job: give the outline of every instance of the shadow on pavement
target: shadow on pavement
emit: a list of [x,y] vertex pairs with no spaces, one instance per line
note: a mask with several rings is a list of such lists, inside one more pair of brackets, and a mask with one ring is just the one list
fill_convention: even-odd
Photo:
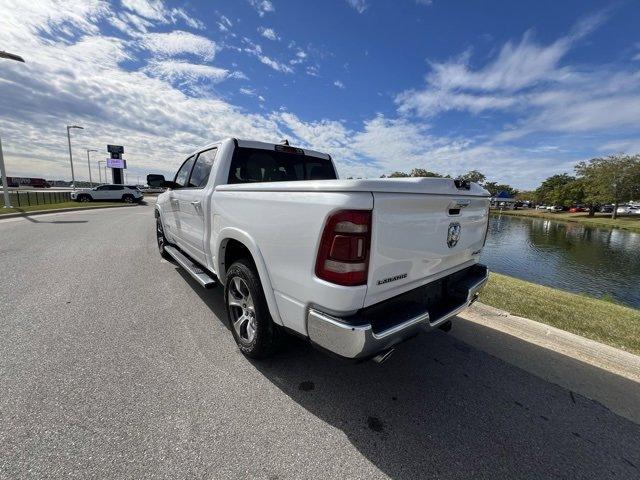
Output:
[[[290,398],[315,416],[343,433],[362,455],[388,476],[399,479],[436,478],[640,478],[640,426],[613,413],[598,403],[526,372],[439,331],[428,335],[421,335],[402,345],[386,363],[379,365],[369,362],[354,364],[330,357],[315,350],[305,341],[291,337],[284,351],[271,360],[250,363]],[[177,269],[227,329],[222,287],[203,291],[182,268]],[[496,331],[494,341],[504,343],[505,348],[521,348],[520,340]],[[577,368],[592,368],[575,360],[564,358],[563,362],[575,362]],[[607,373],[594,371],[594,375]]]

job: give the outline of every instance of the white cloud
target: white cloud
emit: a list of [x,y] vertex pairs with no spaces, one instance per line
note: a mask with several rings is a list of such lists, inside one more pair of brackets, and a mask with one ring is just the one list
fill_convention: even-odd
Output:
[[161,23],[176,23],[180,19],[184,21],[190,27],[198,29],[203,29],[204,25],[201,21],[190,16],[182,8],[176,8],[168,9],[162,0],[121,0],[122,6],[127,9],[144,18]]
[[233,25],[233,24],[229,18],[221,14],[220,19],[220,20],[217,24],[220,31],[225,32],[229,31],[229,30]]
[[277,71],[284,73],[293,73],[293,69],[287,65],[276,60],[264,54],[260,45],[252,42],[246,37],[242,40],[248,45],[244,49],[244,51],[256,57],[262,63]]
[[270,0],[248,0],[251,5],[257,12],[260,17],[262,17],[267,13],[274,12],[275,8]]
[[346,0],[347,4],[354,9],[360,14],[364,13],[364,12],[369,6],[366,0]]
[[335,80],[333,83],[333,85],[341,89],[345,89],[345,87],[344,83],[339,80]]
[[205,37],[182,31],[175,31],[166,33],[148,33],[141,37],[138,45],[148,50],[159,56],[173,56],[181,54],[191,54],[196,55],[207,61],[212,60],[216,54],[217,46],[215,42]]
[[430,6],[433,4],[433,0],[415,0],[417,4],[421,5]]
[[258,31],[261,35],[262,36],[268,39],[273,41],[277,41],[281,39],[280,38],[276,32],[271,28],[260,27],[259,26]]
[[230,72],[229,70],[208,65],[194,64],[182,61],[170,60],[164,60],[160,61],[152,61],[146,66],[144,71],[150,75],[163,78],[173,82],[182,82],[186,84],[193,84],[202,81],[209,81],[213,83],[218,83],[228,78],[244,78],[243,74],[239,72]]
[[239,92],[244,95],[251,96],[256,96],[256,91],[253,89],[243,87],[239,89]]

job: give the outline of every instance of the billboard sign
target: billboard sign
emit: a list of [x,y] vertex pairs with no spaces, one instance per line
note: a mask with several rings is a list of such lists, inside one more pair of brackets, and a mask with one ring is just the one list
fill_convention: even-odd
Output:
[[126,160],[122,159],[106,158],[107,163],[107,167],[112,168],[126,169]]
[[107,149],[108,153],[117,154],[123,154],[124,152],[124,147],[119,145],[107,145]]

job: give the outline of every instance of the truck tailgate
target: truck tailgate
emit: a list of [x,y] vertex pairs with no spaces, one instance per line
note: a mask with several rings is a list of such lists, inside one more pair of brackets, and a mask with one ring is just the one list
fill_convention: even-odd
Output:
[[395,296],[458,270],[475,262],[484,244],[488,219],[489,197],[461,191],[459,195],[449,195],[426,193],[413,193],[373,192],[374,200],[371,247],[367,293],[364,306],[368,306]]

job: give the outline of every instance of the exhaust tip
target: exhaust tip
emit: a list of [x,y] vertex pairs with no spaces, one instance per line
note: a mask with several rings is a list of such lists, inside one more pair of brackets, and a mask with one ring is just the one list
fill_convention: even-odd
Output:
[[384,363],[394,352],[395,350],[394,348],[390,348],[380,353],[372,358],[372,359],[375,363],[380,364]]

